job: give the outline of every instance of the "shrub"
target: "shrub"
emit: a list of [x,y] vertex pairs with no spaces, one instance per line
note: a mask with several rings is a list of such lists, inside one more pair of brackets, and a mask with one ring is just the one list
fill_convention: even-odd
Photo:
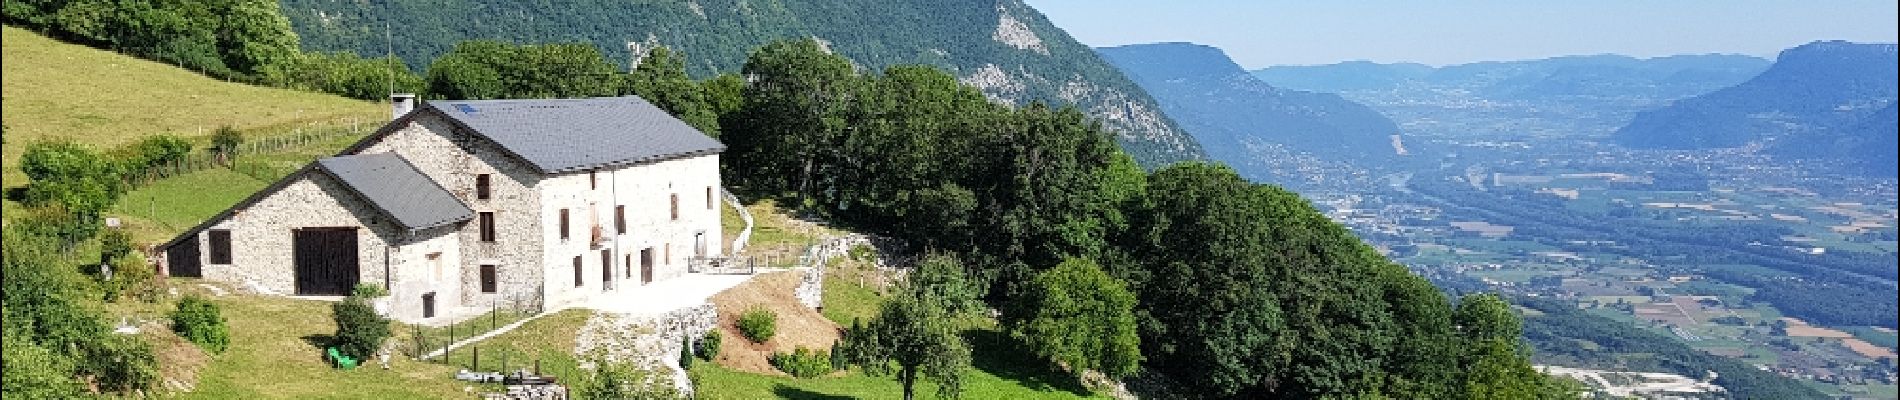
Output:
[[775,335],[776,313],[761,307],[755,307],[743,313],[737,322],[737,327],[742,335],[755,343],[765,343]]
[[775,353],[769,360],[774,367],[795,377],[802,378],[809,378],[821,376],[833,372],[833,364],[827,352],[816,351],[800,346],[790,353]]
[[229,344],[229,334],[227,325],[217,305],[198,295],[187,295],[178,302],[176,310],[172,313],[173,329],[180,336],[214,353],[221,353],[227,349]]
[[118,149],[113,152],[120,166],[121,172],[129,176],[140,174],[154,167],[168,165],[182,160],[190,154],[191,144],[187,141],[176,136],[168,135],[154,135],[145,138],[129,146]]
[[239,147],[243,141],[242,133],[229,126],[222,126],[214,132],[211,138],[211,147],[208,149],[222,158],[228,158],[236,156]]
[[372,299],[387,296],[388,292],[383,287],[379,285],[368,283],[360,283],[353,288],[351,296],[367,299]]
[[84,240],[96,233],[99,215],[112,205],[123,192],[117,166],[96,152],[71,141],[38,142],[28,146],[19,162],[20,169],[31,181],[25,190],[23,202],[29,205],[63,207],[84,230],[74,231],[83,234],[66,238]]
[[113,273],[110,280],[102,280],[100,285],[104,299],[109,302],[117,302],[120,298],[128,296],[146,302],[156,302],[162,291],[157,280],[153,268],[140,253],[130,253],[110,261]]
[[333,306],[333,315],[337,328],[336,333],[333,338],[333,344],[344,355],[360,360],[366,360],[375,354],[385,339],[390,336],[391,331],[388,320],[377,313],[365,297],[353,295]]
[[64,355],[53,352],[32,343],[25,335],[10,333],[0,338],[0,353],[5,361],[2,367],[4,379],[0,384],[0,396],[9,399],[39,399],[78,398],[81,392],[78,381],[74,378],[72,361]]
[[697,344],[695,350],[700,358],[708,360],[712,360],[718,356],[722,345],[723,335],[717,330],[709,330],[701,339]]
[[662,375],[650,370],[640,368],[631,363],[619,362],[608,362],[605,357],[589,356],[588,362],[596,367],[573,387],[575,399],[668,399],[681,398],[680,392],[671,384],[670,375]]
[[100,245],[101,261],[110,263],[123,257],[129,254],[133,251],[132,245],[129,233],[122,229],[110,229],[100,235]]
[[92,374],[94,381],[101,390],[111,392],[132,392],[151,388],[158,378],[155,353],[149,345],[135,336],[115,334],[105,334],[95,338],[84,347],[85,356],[81,361],[81,371]]
[[868,261],[875,261],[877,256],[875,249],[866,245],[861,244],[852,246],[847,252],[847,255],[850,260],[863,262]]

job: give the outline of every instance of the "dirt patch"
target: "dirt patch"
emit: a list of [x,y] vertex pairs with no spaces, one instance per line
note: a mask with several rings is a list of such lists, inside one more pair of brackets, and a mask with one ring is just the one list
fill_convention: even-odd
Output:
[[1819,327],[1810,326],[1804,321],[1798,319],[1785,317],[1780,320],[1787,322],[1787,326],[1785,330],[1788,336],[1793,337],[1814,337],[1837,338],[1852,338],[1851,334],[1842,331]]
[[158,366],[160,386],[166,390],[177,392],[190,392],[197,385],[199,373],[210,363],[211,357],[204,349],[175,334],[162,324],[152,323],[142,326],[140,335],[145,342],[151,343]]
[[1883,347],[1877,346],[1857,338],[1849,338],[1843,340],[1843,344],[1848,348],[1860,354],[1874,359],[1887,358],[1896,358],[1896,354],[1893,350]]
[[[775,352],[789,352],[801,346],[826,352],[840,337],[839,326],[827,319],[817,311],[803,305],[792,295],[800,280],[800,272],[787,271],[762,274],[742,284],[715,295],[711,300],[720,313],[718,328],[724,337],[719,355],[716,360],[722,366],[748,372],[776,375],[784,375],[769,364],[769,357]],[[738,316],[754,306],[767,308],[777,314],[776,335],[767,343],[752,343],[741,335],[735,326]]]

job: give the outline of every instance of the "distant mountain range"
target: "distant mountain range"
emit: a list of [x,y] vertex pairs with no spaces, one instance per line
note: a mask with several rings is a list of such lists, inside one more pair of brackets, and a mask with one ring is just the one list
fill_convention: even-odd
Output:
[[[1020,104],[1036,101],[1075,105],[1119,132],[1121,147],[1146,165],[1205,158],[1198,144],[1161,113],[1154,100],[1098,56],[1021,0],[961,2],[894,2],[871,0],[683,0],[649,1],[584,0],[549,2],[524,2],[509,0],[444,0],[376,2],[321,0],[281,0],[282,8],[307,50],[348,51],[377,57],[390,50],[418,70],[462,40],[482,38],[520,43],[579,42],[593,43],[612,59],[624,63],[632,57],[627,44],[664,45],[686,53],[689,73],[699,77],[739,71],[750,51],[772,40],[814,37],[866,69],[874,71],[897,64],[926,64],[944,68],[998,101]],[[386,25],[393,40],[385,40]]]
[[1620,144],[1642,148],[1687,149],[1743,146],[1760,142],[1769,153],[1797,157],[1834,159],[1867,174],[1896,176],[1896,136],[1900,134],[1896,121],[1895,101],[1900,95],[1900,62],[1896,62],[1896,45],[1826,41],[1803,45],[1782,52],[1772,67],[1744,83],[1703,95],[1678,101],[1670,106],[1639,114],[1630,124],[1617,131],[1615,138]]
[[1160,43],[1101,48],[1097,51],[1158,100],[1162,109],[1205,146],[1210,156],[1233,166],[1249,179],[1266,180],[1269,173],[1261,170],[1262,157],[1278,157],[1261,151],[1267,147],[1283,146],[1296,153],[1308,153],[1322,159],[1363,164],[1398,157],[1393,136],[1400,134],[1398,126],[1377,111],[1334,94],[1281,89],[1258,80],[1227,57],[1219,48],[1189,43]]
[[1630,121],[1636,112],[1665,105],[1672,100],[1698,95],[1740,83],[1767,68],[1769,61],[1751,56],[1714,54],[1673,56],[1642,59],[1618,55],[1568,56],[1534,60],[1483,62],[1437,67],[1408,63],[1386,64],[1361,61],[1314,66],[1277,66],[1253,71],[1253,75],[1270,84],[1290,89],[1337,93],[1375,108],[1397,120],[1409,132],[1435,136],[1547,136],[1606,135]]

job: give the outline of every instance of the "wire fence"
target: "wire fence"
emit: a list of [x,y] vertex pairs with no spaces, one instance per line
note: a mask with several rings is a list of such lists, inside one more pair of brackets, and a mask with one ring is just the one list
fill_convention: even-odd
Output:
[[365,134],[365,124],[370,120],[354,117],[347,117],[333,120],[312,122],[284,127],[270,128],[248,132],[245,140],[232,155],[223,155],[208,151],[191,153],[181,158],[163,164],[150,166],[144,170],[124,173],[121,177],[129,190],[154,183],[162,179],[218,167],[228,167],[237,172],[265,181],[275,180],[296,170],[299,166],[288,166],[270,159],[258,159],[263,156],[283,153],[290,149],[303,149],[314,143],[321,143],[343,137],[360,136]]
[[[458,350],[449,352],[449,346],[459,341],[485,334],[542,312],[541,303],[537,296],[525,294],[515,294],[489,301],[486,312],[445,326],[427,326],[419,324],[409,324],[405,332],[398,332],[399,348],[401,353],[414,359],[421,359],[434,352],[440,351],[441,355],[427,359],[434,362],[457,366]],[[472,347],[473,351],[479,352],[478,347]],[[466,308],[457,311],[470,311]],[[474,362],[466,359],[462,362]]]

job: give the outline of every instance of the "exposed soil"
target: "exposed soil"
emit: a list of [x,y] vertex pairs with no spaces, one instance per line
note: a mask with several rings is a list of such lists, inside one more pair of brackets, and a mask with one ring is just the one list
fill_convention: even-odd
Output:
[[[800,346],[826,352],[840,337],[840,327],[823,316],[820,312],[804,306],[792,295],[800,280],[801,271],[785,271],[762,274],[745,283],[715,295],[711,300],[720,314],[718,328],[723,336],[721,350],[716,360],[722,366],[748,372],[775,375],[785,375],[769,365],[769,357],[776,352],[790,352]],[[776,332],[773,338],[765,343],[752,343],[738,332],[735,324],[739,316],[756,305],[777,313]]]

